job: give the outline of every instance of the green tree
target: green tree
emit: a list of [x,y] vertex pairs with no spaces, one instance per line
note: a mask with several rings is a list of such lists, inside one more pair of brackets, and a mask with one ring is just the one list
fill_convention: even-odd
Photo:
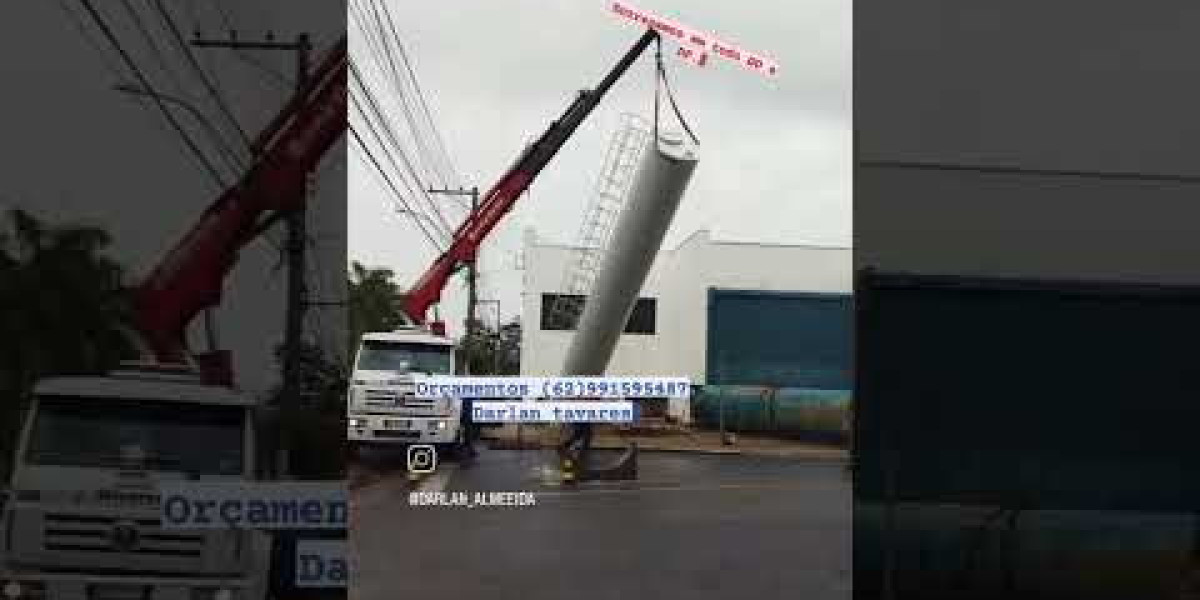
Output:
[[391,331],[404,324],[405,320],[399,306],[399,299],[403,296],[399,286],[393,280],[395,272],[385,268],[369,268],[354,260],[349,275],[349,303],[348,308],[351,340],[349,347],[356,348],[362,333],[372,331]]
[[[289,400],[282,397],[282,387],[277,385],[272,393],[268,404],[276,409],[269,412],[278,420],[279,438],[260,440],[269,454],[276,447],[287,448],[289,455],[291,475],[301,479],[323,479],[343,477],[346,453],[345,395],[348,381],[346,368],[333,359],[319,346],[307,342],[300,345],[297,374],[300,379],[297,386],[299,393],[298,402],[283,404]],[[277,360],[282,364],[284,350],[282,346],[276,349]]]
[[94,227],[49,226],[25,211],[14,209],[5,213],[0,221],[0,307],[0,339],[0,404],[0,438],[6,440],[3,450],[6,455],[30,388],[38,378],[50,375],[103,373],[130,356],[134,350],[125,332],[130,312],[121,284],[123,272],[119,264],[103,254],[112,241],[107,232]]
[[518,318],[500,326],[499,331],[485,324],[478,324],[474,335],[466,338],[459,344],[456,360],[469,365],[470,373],[478,374],[516,375],[520,374],[521,324]]

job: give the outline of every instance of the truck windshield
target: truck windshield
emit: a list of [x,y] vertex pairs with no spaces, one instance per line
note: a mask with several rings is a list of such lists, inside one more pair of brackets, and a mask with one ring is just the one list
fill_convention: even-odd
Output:
[[174,402],[42,396],[39,400],[25,462],[38,465],[113,468],[134,468],[158,471],[182,472],[189,475],[236,476],[243,472],[243,431],[245,410],[235,406],[192,405]]
[[362,370],[413,372],[436,374],[450,374],[452,370],[450,346],[414,344],[369,340],[363,342],[356,368]]

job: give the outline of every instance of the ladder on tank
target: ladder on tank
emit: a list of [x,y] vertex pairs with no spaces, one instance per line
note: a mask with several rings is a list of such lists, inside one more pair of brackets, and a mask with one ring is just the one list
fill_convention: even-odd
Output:
[[593,191],[592,198],[566,269],[561,290],[547,312],[548,320],[558,328],[573,330],[582,311],[583,301],[591,290],[608,240],[626,199],[634,175],[651,133],[649,123],[639,116],[631,113],[622,113],[619,127],[612,137]]

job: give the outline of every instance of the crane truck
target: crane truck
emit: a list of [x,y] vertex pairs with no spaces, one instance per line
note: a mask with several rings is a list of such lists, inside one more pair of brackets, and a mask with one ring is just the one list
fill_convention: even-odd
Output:
[[114,372],[94,377],[47,377],[35,383],[13,462],[10,497],[2,514],[4,536],[0,542],[0,587],[8,598],[102,598],[113,597],[217,599],[265,598],[269,588],[271,539],[261,532],[228,529],[190,531],[164,530],[160,517],[160,485],[174,481],[252,481],[260,476],[255,454],[260,412],[256,402],[234,388],[230,352],[190,353],[186,340],[186,328],[198,313],[219,303],[223,283],[242,249],[285,213],[304,202],[305,177],[346,129],[347,41],[335,43],[307,83],[255,140],[256,159],[236,184],[223,192],[132,294],[134,341],[145,357]]
[[437,321],[427,322],[427,311],[438,302],[448,281],[459,269],[475,260],[481,244],[598,104],[605,94],[660,34],[649,28],[619,60],[594,89],[581,91],[560,117],[551,123],[545,132],[522,152],[514,163],[484,195],[479,205],[455,231],[450,245],[430,266],[404,297],[401,309],[411,323],[398,331],[366,333],[360,342],[348,397],[348,438],[354,445],[426,443],[453,447],[465,438],[460,426],[462,400],[444,399],[433,401],[419,399],[414,395],[414,374],[454,374],[453,345],[445,336],[443,324]]

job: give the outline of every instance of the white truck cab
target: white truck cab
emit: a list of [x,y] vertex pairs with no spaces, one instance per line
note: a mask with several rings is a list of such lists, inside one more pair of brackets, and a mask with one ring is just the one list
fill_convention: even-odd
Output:
[[36,386],[14,459],[9,500],[4,507],[0,553],[0,589],[7,598],[174,598],[227,600],[265,597],[270,569],[270,537],[255,531],[164,529],[160,519],[160,484],[169,481],[240,481],[254,478],[254,403],[231,389],[203,384],[188,375],[124,370],[105,377],[58,377],[41,380]]
[[462,442],[460,419],[462,403],[457,399],[422,399],[415,396],[414,375],[452,375],[454,371],[454,344],[450,339],[435,334],[424,328],[412,326],[389,332],[373,332],[363,334],[356,356],[348,397],[348,439],[357,447],[373,444],[430,444],[452,446]]

